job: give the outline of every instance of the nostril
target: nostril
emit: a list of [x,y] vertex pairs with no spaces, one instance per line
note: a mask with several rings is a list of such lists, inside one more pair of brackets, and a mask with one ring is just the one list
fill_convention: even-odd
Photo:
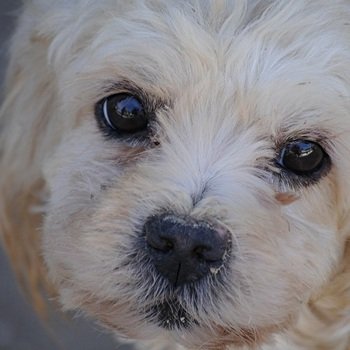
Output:
[[172,239],[162,234],[159,227],[155,221],[155,220],[150,219],[152,220],[147,221],[147,222],[144,227],[144,233],[146,241],[149,247],[150,247],[157,251],[163,252],[167,252],[173,249],[174,245],[174,243]]
[[174,243],[170,240],[165,238],[161,241],[163,241],[163,245],[162,249],[167,252],[173,249],[174,247]]
[[213,250],[209,248],[205,247],[198,247],[193,250],[193,255],[199,262],[203,262],[209,264],[214,264],[222,262],[224,253],[222,250],[213,252]]
[[146,235],[146,241],[149,246],[154,249],[158,251],[163,252],[165,253],[170,251],[174,248],[174,244],[171,240],[167,238],[163,238],[159,236],[151,235]]
[[202,246],[198,246],[193,249],[193,254],[199,258],[204,259],[205,259],[203,255],[207,249],[206,247]]

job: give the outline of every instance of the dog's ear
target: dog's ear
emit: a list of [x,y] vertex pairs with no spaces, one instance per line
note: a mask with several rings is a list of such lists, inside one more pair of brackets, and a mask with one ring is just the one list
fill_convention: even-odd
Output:
[[19,20],[18,27],[11,42],[9,60],[5,88],[4,100],[0,110],[0,167],[1,171],[0,182],[0,235],[20,281],[25,290],[30,297],[37,311],[42,312],[46,309],[41,296],[43,289],[48,286],[39,248],[41,240],[40,236],[41,216],[37,209],[40,204],[44,184],[42,178],[42,163],[49,155],[59,132],[54,120],[52,111],[56,101],[56,89],[54,85],[53,73],[47,60],[50,38],[44,36],[36,31],[36,21],[40,21],[40,14],[32,14],[33,9],[30,4],[24,11]]
[[290,330],[290,335],[294,338],[294,342],[305,349],[309,348],[318,349],[325,348],[329,349],[344,348],[348,348],[348,337],[343,336],[350,333],[350,248],[348,244],[344,253],[344,259],[335,272],[333,277],[329,283],[317,294],[310,299],[308,303],[304,305],[298,320],[293,329]]

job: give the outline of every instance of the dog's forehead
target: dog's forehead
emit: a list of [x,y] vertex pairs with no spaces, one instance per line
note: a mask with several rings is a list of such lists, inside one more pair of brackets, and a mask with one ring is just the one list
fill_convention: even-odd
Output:
[[[259,73],[266,64],[273,65],[276,74],[279,67],[278,61],[284,58],[302,58],[307,62],[312,63],[313,55],[321,59],[327,46],[334,43],[332,33],[327,37],[323,37],[323,49],[314,45],[317,40],[317,27],[309,29],[304,27],[311,24],[312,17],[308,16],[303,17],[300,13],[300,6],[284,4],[281,8],[274,6],[273,11],[268,9],[267,2],[248,1],[236,2],[222,1],[214,2],[200,1],[177,2],[171,1],[134,1],[127,5],[119,1],[109,2],[105,1],[87,10],[77,27],[76,18],[66,19],[65,31],[61,31],[53,43],[51,52],[60,49],[70,57],[73,57],[62,49],[74,46],[75,53],[88,54],[94,64],[114,62],[120,66],[126,65],[131,68],[147,71],[149,77],[157,78],[158,74],[166,72],[174,84],[179,73],[186,72],[190,80],[203,75],[203,68],[212,73],[215,69],[229,73],[227,77],[249,65],[253,73]],[[264,21],[260,19],[264,12]],[[259,7],[256,3],[265,4]],[[287,11],[291,12],[286,19]],[[321,27],[322,23],[314,23]],[[304,39],[300,41],[300,34]],[[297,24],[294,17],[298,18]]]
[[258,2],[253,1],[237,3],[225,1],[215,2],[205,1],[201,2],[193,1],[184,2],[164,1],[141,1],[138,5],[127,7],[122,13],[118,13],[118,6],[111,7],[108,16],[104,13],[94,17],[93,21],[98,23],[98,30],[91,34],[90,40],[85,47],[80,40],[86,66],[105,67],[110,69],[109,75],[113,74],[126,77],[130,80],[135,80],[158,86],[162,85],[164,90],[171,92],[181,90],[190,83],[193,83],[208,75],[224,75],[226,82],[230,82],[235,75],[243,68],[257,62],[249,62],[253,56],[258,58],[252,49],[260,50],[259,45],[251,45],[257,38],[250,34],[246,35],[242,33],[247,26],[257,18],[263,7],[252,6]]
[[[169,84],[169,89],[181,88],[188,83],[199,79],[206,73],[215,72],[220,67],[224,67],[225,53],[234,38],[233,34],[241,22],[233,22],[231,26],[232,35],[227,39],[223,39],[224,33],[220,34],[220,29],[227,15],[214,19],[214,15],[206,6],[207,2],[199,2],[196,6],[190,2],[176,2],[148,1],[146,2],[139,2],[139,6],[131,6],[121,13],[118,13],[118,6],[111,7],[108,15],[97,13],[93,21],[98,23],[98,31],[91,33],[85,33],[90,37],[85,46],[80,42],[87,66],[107,67],[118,76],[126,76],[131,80],[139,80],[156,85]],[[244,8],[236,10],[244,16]],[[212,11],[219,12],[212,5]]]
[[[329,28],[338,26],[337,22],[327,23],[329,34],[321,35],[327,19],[320,20],[312,15],[302,16],[302,6],[315,6],[311,1],[309,5],[284,2],[280,7],[276,5],[270,10],[267,1],[218,2],[204,1],[148,1],[128,2],[108,1],[92,5],[79,23],[79,29],[71,22],[67,27],[63,37],[58,36],[52,43],[50,52],[59,66],[60,78],[68,95],[73,96],[79,92],[79,100],[84,101],[81,92],[85,92],[87,101],[102,98],[110,86],[117,85],[122,81],[127,81],[150,94],[168,100],[178,100],[179,96],[189,95],[189,106],[198,97],[202,102],[210,98],[217,99],[217,105],[223,105],[228,101],[235,101],[231,108],[245,110],[244,116],[267,117],[269,121],[278,124],[283,120],[305,119],[306,114],[316,116],[336,110],[337,99],[348,94],[339,77],[346,71],[345,61],[336,59],[343,54],[344,38],[334,36]],[[306,127],[313,128],[318,119],[308,117]],[[335,98],[324,99],[325,93]],[[342,20],[342,14],[338,11],[337,16]],[[339,50],[327,50],[339,46]],[[314,20],[314,27],[309,24]],[[73,50],[69,55],[66,50]]]

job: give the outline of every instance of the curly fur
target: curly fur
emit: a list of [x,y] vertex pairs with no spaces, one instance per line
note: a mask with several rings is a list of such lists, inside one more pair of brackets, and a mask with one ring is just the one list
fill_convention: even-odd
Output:
[[[41,302],[37,292],[46,284],[40,250],[64,309],[81,310],[118,335],[153,349],[187,348],[192,349],[323,349],[344,350],[350,347],[350,267],[347,240],[349,236],[350,110],[350,3],[346,0],[268,0],[214,1],[130,0],[72,1],[30,0],[25,5],[12,41],[5,97],[0,113],[0,232],[18,273],[40,309]],[[220,272],[202,280],[196,285],[173,290],[148,261],[147,254],[137,246],[145,219],[161,209],[217,223],[230,232],[235,256]],[[138,91],[157,111],[151,139],[146,142],[128,142],[106,137],[96,124],[95,105],[100,99],[121,91]],[[277,169],[273,159],[286,141],[303,138],[318,141],[330,156],[332,166],[325,176],[306,184]],[[171,300],[185,311],[191,327],[166,330],[159,326],[149,310],[156,305]]]

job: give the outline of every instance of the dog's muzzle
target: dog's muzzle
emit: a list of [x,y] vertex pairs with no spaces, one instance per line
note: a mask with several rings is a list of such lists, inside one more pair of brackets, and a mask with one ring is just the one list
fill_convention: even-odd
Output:
[[157,271],[171,283],[175,287],[196,281],[210,274],[216,274],[219,269],[223,266],[225,257],[229,255],[231,248],[231,242],[229,233],[225,230],[214,226],[205,221],[196,220],[190,217],[181,217],[168,213],[158,215],[154,215],[148,218],[144,225],[144,233],[146,241],[146,246],[152,261]]

